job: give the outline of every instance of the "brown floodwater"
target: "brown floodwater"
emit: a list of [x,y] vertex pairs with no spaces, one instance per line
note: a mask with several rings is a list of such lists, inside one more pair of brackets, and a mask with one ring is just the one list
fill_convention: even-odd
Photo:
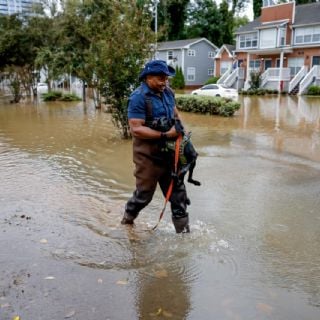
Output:
[[187,184],[190,203],[191,235],[176,235],[170,220],[169,205],[163,220],[155,232],[148,232],[156,222],[164,201],[161,193],[157,192],[152,202],[140,215],[133,230],[119,224],[124,205],[134,188],[131,141],[122,140],[112,123],[110,115],[94,108],[90,103],[65,103],[23,102],[16,105],[0,100],[0,285],[0,311],[7,320],[17,313],[24,319],[166,319],[237,319],[250,320],[262,319],[319,320],[320,314],[320,98],[284,97],[238,97],[242,107],[232,118],[182,113],[185,125],[190,131],[199,156],[193,176],[203,184],[199,187]]

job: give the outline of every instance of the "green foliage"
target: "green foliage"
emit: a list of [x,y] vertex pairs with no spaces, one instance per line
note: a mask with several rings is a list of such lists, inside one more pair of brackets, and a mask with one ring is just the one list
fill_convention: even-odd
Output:
[[81,99],[77,96],[73,94],[69,93],[63,93],[60,91],[51,91],[47,93],[44,93],[41,95],[44,101],[80,101]]
[[205,84],[207,85],[208,84],[216,84],[220,77],[212,77],[208,79]]
[[258,18],[261,14],[262,2],[264,1],[260,0],[253,0],[253,7],[254,19]]
[[313,85],[309,87],[307,91],[307,95],[320,95],[320,86],[314,85]]
[[62,97],[62,92],[58,91],[51,91],[47,93],[44,93],[41,95],[44,101],[56,101],[61,99]]
[[183,89],[185,86],[185,81],[181,66],[176,68],[176,73],[175,77],[173,77],[170,84],[173,89]]
[[233,35],[233,13],[229,10],[228,5],[226,1],[222,1],[219,8],[215,1],[209,0],[196,0],[191,3],[189,13],[188,19],[188,23],[186,27],[186,32],[189,38],[205,37],[213,43],[219,47],[225,43],[231,44],[234,42]]
[[[161,41],[168,40],[178,40],[183,39],[186,37],[184,28],[187,17],[187,10],[190,0],[169,0],[171,1],[164,0],[160,0],[160,2],[158,5],[158,21],[161,32],[159,40]],[[154,27],[154,20],[153,25]]]
[[176,98],[177,108],[182,111],[187,112],[201,113],[205,114],[227,116],[225,117],[232,116],[240,107],[240,103],[229,99],[218,97],[213,97],[190,95],[177,95]]
[[278,90],[274,89],[263,89],[259,88],[253,89],[250,88],[249,90],[241,90],[240,89],[239,94],[246,95],[258,95],[260,96],[272,94],[277,94],[279,93]]
[[250,80],[249,85],[250,83],[250,89],[258,89],[260,88],[261,80],[261,73],[259,72],[251,72],[250,75]]

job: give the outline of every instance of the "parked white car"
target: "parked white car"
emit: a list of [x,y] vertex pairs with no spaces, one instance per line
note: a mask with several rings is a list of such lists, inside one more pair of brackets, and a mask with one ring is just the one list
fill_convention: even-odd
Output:
[[236,89],[225,87],[224,85],[216,84],[209,84],[191,92],[192,95],[196,95],[211,96],[221,97],[235,99],[238,97],[238,92]]
[[47,83],[37,83],[37,88],[36,86],[37,92],[37,94],[46,93],[48,92],[48,87]]

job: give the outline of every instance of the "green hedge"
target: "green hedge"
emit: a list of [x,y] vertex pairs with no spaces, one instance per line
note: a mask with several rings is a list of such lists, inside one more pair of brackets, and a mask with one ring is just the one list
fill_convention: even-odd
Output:
[[274,89],[267,89],[257,88],[259,89],[255,89],[241,90],[240,89],[239,94],[246,95],[262,95],[277,94],[279,93],[278,90]]
[[320,86],[313,85],[309,87],[307,93],[305,94],[310,95],[320,95]]
[[63,94],[62,92],[58,91],[51,91],[47,93],[45,93],[41,95],[44,101],[80,101],[81,99],[77,96],[73,94],[69,93]]
[[241,107],[240,103],[229,99],[218,97],[211,97],[192,95],[181,95],[176,97],[177,108],[182,111],[189,112],[217,115],[226,116],[226,117],[231,116]]

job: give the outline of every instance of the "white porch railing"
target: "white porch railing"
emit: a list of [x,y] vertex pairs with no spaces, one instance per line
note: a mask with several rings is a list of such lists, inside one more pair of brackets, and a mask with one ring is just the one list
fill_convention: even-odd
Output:
[[269,68],[262,74],[261,79],[261,83],[260,87],[262,88],[270,81],[289,81],[290,79],[290,68],[282,68],[282,75],[280,80],[280,68]]
[[300,95],[304,93],[308,87],[314,80],[316,78],[320,79],[320,66],[318,65],[316,65],[312,67],[312,68],[309,72],[300,83],[299,93],[298,94]]
[[239,67],[235,69],[230,73],[229,74],[221,84],[223,84],[228,87],[230,87],[234,84],[236,80],[243,80],[244,78],[244,68]]
[[220,84],[224,84],[225,79],[229,76],[232,71],[232,70],[231,66],[226,72],[224,72],[222,76],[218,79],[217,83]]
[[303,78],[304,78],[308,71],[308,67],[306,66],[302,66],[299,71],[290,82],[289,85],[288,92],[291,93],[291,92]]

